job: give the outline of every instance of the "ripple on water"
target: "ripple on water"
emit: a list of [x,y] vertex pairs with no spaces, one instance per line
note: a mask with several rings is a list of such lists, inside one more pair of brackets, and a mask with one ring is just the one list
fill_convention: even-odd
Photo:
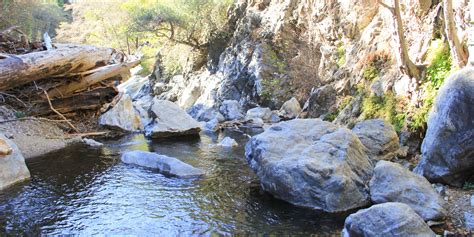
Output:
[[[260,189],[256,178],[245,162],[243,148],[247,138],[241,134],[227,131],[219,136],[202,135],[200,139],[182,140],[162,140],[150,141],[139,135],[132,136],[112,141],[103,141],[108,145],[100,149],[77,146],[65,149],[28,162],[32,177],[31,181],[17,185],[0,193],[0,231],[7,234],[75,234],[80,233],[85,235],[102,234],[163,235],[196,235],[257,233],[288,234],[339,234],[345,215],[330,215],[295,207],[271,197]],[[148,169],[121,163],[118,155],[125,150],[141,150],[152,151],[175,157],[206,171],[206,177],[199,179],[182,179],[167,177]],[[214,145],[225,136],[231,136],[237,140],[239,147],[235,149],[222,148]]]

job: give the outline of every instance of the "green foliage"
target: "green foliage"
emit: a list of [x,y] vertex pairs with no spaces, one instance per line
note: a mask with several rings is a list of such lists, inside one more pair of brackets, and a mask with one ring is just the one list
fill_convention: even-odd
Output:
[[337,49],[338,60],[337,61],[338,66],[341,67],[345,65],[346,61],[345,51],[345,47],[343,43],[341,43]]
[[334,112],[330,113],[327,116],[326,114],[325,120],[330,121],[332,121],[331,122],[335,120],[339,114],[346,106],[350,104],[353,99],[353,97],[351,96],[345,96],[340,102],[337,108]]
[[274,72],[271,78],[268,78],[262,81],[262,91],[259,93],[263,103],[267,103],[271,101],[275,96],[279,92],[283,89],[281,85],[284,77],[285,77],[287,70],[287,65],[284,60],[280,56],[278,51],[269,45],[264,45],[264,52],[267,52],[264,56],[267,61],[269,66],[273,68]]
[[68,20],[66,12],[63,11],[58,1],[54,0],[42,0],[44,1],[28,0],[17,1],[15,0],[0,0],[0,30],[2,30],[12,26],[19,26],[22,31],[29,36],[29,38],[36,41],[41,39],[44,32],[48,32],[50,36],[54,37],[56,35],[55,30],[60,24],[60,23]]
[[455,71],[452,64],[452,60],[450,56],[449,47],[441,40],[434,40],[431,45],[428,52],[428,56],[427,60],[429,64],[427,69],[426,76],[423,82],[422,88],[423,94],[423,102],[419,106],[415,108],[410,117],[410,122],[408,126],[412,131],[425,130],[429,113],[439,89],[449,75]]
[[400,131],[403,127],[405,120],[405,115],[399,100],[393,93],[389,92],[381,97],[373,95],[367,96],[364,97],[362,102],[361,115],[363,119],[369,119],[378,118],[383,119],[390,123],[394,126],[396,131]]
[[468,190],[474,190],[474,183],[470,182],[466,182],[463,187],[463,189]]
[[380,71],[373,63],[370,63],[364,68],[363,73],[363,78],[367,81],[373,81],[377,78],[379,77]]

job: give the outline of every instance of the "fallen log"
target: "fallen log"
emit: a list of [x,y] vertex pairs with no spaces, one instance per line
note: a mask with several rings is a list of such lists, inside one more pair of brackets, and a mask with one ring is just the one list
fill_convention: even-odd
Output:
[[[67,97],[50,100],[52,105],[60,114],[65,114],[81,110],[97,110],[101,108],[103,104],[110,103],[118,93],[118,92],[115,88],[111,87],[103,87],[88,91],[87,91]],[[40,116],[45,115],[52,114],[49,103],[46,100],[35,105],[32,109],[29,115],[36,116]]]
[[2,54],[0,58],[0,91],[10,89],[19,86],[44,78],[51,77],[57,75],[66,75],[69,73],[76,73],[86,71],[94,68],[100,65],[105,65],[116,57],[116,50],[109,48],[101,48],[92,46],[72,45],[58,45],[56,49],[49,50],[20,55],[10,55]]
[[135,60],[137,61],[120,63],[120,64],[109,65],[93,70],[91,74],[87,75],[82,75],[79,81],[73,81],[69,83],[52,89],[48,92],[49,96],[53,98],[69,96],[78,91],[84,90],[93,85],[110,78],[120,75],[129,73],[130,69],[134,68],[140,64],[140,60]]

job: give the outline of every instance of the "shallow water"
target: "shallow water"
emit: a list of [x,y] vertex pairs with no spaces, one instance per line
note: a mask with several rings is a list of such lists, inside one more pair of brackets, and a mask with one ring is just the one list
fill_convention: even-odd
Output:
[[[105,141],[107,147],[99,148],[90,148],[83,145],[75,146],[26,162],[32,175],[32,180],[14,186],[0,193],[0,232],[6,234],[79,234],[84,235],[103,234],[171,236],[180,235],[213,235],[250,234],[301,235],[317,234],[322,235],[340,235],[345,215],[330,215],[303,208],[299,208],[273,198],[261,190],[256,177],[249,168],[244,157],[244,146],[247,138],[238,132],[227,131],[219,136],[203,134],[198,138],[184,140],[150,141],[139,134],[112,141]],[[121,163],[118,155],[125,150],[148,150],[175,157],[206,171],[206,177],[198,179],[181,179],[164,176],[152,170]],[[215,145],[225,136],[231,136],[239,142],[239,147],[234,149],[222,148]]]

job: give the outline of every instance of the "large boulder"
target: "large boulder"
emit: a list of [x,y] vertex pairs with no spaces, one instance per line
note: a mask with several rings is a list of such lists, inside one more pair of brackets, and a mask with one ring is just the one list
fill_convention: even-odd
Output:
[[300,104],[296,98],[294,97],[292,97],[292,98],[284,103],[279,111],[279,113],[282,117],[291,119],[295,118],[300,114],[302,109],[301,108]]
[[293,204],[331,212],[340,212],[364,206],[370,204],[368,188],[368,183],[372,175],[373,166],[366,153],[366,149],[355,135],[349,130],[319,119],[297,119],[276,124],[267,129],[262,133],[251,138],[247,144],[245,150],[246,159],[259,178],[263,189],[279,199],[287,201]]
[[160,138],[177,136],[192,135],[198,135],[201,129],[201,124],[196,121],[176,104],[170,101],[165,100],[161,100],[154,98],[150,110],[153,120],[145,129],[145,134],[150,137],[155,138]]
[[121,159],[123,163],[132,164],[157,170],[161,173],[172,176],[183,177],[193,177],[205,175],[203,171],[181,161],[175,158],[150,152],[142,151],[129,151],[122,154]]
[[0,143],[3,151],[4,151],[2,155],[0,155],[0,190],[19,182],[26,180],[30,178],[30,174],[28,169],[25,163],[25,159],[16,145],[16,144],[7,138],[2,134],[0,134]]
[[108,111],[102,115],[99,119],[99,125],[106,126],[112,128],[130,132],[141,130],[142,126],[139,114],[135,109],[133,105],[131,97],[127,94],[121,94],[118,102]]
[[400,148],[398,136],[393,126],[383,120],[379,119],[372,119],[370,120],[366,120],[356,124],[352,130],[359,138],[360,140],[368,150],[368,154],[371,159],[378,160],[390,160],[395,158]]
[[398,164],[386,161],[379,161],[376,165],[373,176],[370,182],[370,193],[372,202],[376,203],[397,202],[404,203],[408,205],[426,221],[431,220],[439,220],[444,218],[446,214],[444,207],[443,209],[444,202],[436,191],[426,179],[406,169]]
[[386,237],[393,236],[436,236],[436,235],[416,212],[407,205],[402,203],[385,203],[372,206],[371,208],[361,210],[347,217],[344,225],[343,236],[347,237],[368,236],[382,236]]
[[242,108],[238,101],[234,100],[226,100],[224,101],[223,101],[220,107],[220,113],[224,116],[226,120],[231,120],[242,119],[244,116],[242,110]]
[[474,86],[474,68],[466,68],[454,74],[446,79],[446,83],[440,88],[438,95],[429,116],[427,133],[423,141],[421,150],[422,154],[422,159],[415,169],[415,172],[424,176],[430,181],[448,184],[456,186],[462,186],[464,182],[474,175]]

